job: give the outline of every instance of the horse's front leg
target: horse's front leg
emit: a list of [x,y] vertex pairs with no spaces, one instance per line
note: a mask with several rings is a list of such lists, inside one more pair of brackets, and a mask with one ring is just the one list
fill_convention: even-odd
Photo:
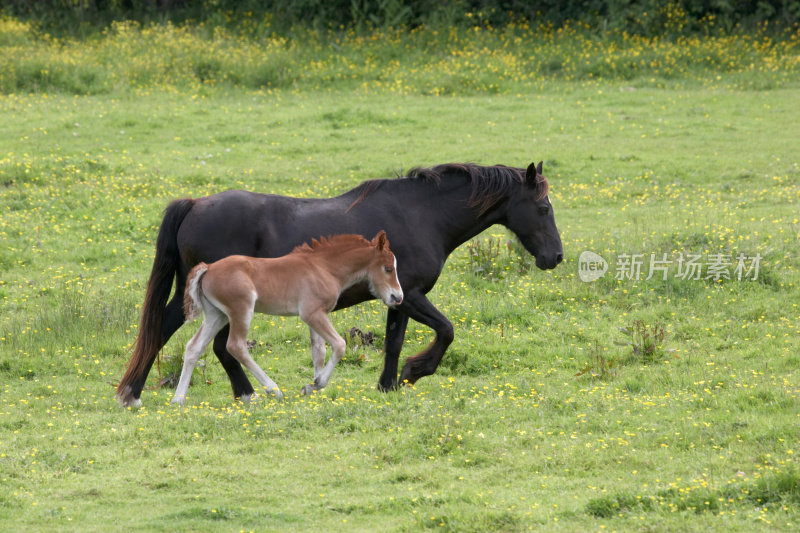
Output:
[[216,336],[214,340],[213,349],[215,354],[225,370],[230,380],[234,397],[246,402],[250,400],[254,393],[254,389],[246,375],[241,365],[229,352],[226,347],[229,333],[229,326],[225,326]]
[[378,389],[385,392],[397,388],[397,375],[399,358],[402,348],[409,318],[407,314],[400,309],[394,307],[390,307],[387,313],[387,321],[384,346],[384,367],[378,383]]
[[454,329],[452,323],[429,301],[425,295],[419,292],[414,292],[406,295],[401,307],[412,319],[430,327],[435,331],[435,337],[430,346],[415,356],[408,358],[401,372],[400,382],[412,384],[422,377],[433,374],[436,370],[445,352],[454,339]]

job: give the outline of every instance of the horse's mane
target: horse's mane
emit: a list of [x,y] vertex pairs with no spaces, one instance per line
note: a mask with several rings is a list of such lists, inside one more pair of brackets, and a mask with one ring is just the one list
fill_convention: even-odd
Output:
[[316,251],[333,247],[344,247],[349,243],[352,247],[359,246],[370,245],[370,241],[360,235],[352,234],[341,234],[327,237],[321,237],[318,239],[312,239],[311,245],[304,243],[294,248],[292,253],[312,253]]
[[[416,167],[411,169],[406,176],[397,176],[396,180],[415,180],[432,183],[439,187],[443,179],[448,179],[455,176],[467,176],[470,180],[472,190],[469,200],[469,206],[478,208],[482,215],[501,199],[513,193],[525,179],[525,169],[510,167],[502,165],[482,166],[470,163],[453,163],[439,165],[429,168]],[[395,180],[373,179],[364,182],[353,190],[359,191],[359,197],[348,207],[348,211],[388,182]],[[537,200],[545,198],[549,193],[549,183],[543,175],[537,174],[536,178]]]

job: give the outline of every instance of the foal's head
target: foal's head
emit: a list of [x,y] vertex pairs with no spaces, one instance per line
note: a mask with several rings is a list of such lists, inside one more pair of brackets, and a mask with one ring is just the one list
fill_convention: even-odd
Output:
[[383,229],[372,239],[371,244],[374,248],[374,256],[367,269],[367,277],[369,281],[371,292],[388,306],[400,305],[403,299],[403,292],[397,277],[396,259],[393,253],[389,248],[389,242]]

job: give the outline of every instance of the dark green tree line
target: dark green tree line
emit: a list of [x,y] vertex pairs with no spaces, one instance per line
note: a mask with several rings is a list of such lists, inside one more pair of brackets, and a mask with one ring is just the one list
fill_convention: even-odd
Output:
[[781,28],[797,27],[800,16],[800,0],[616,0],[269,0],[0,0],[0,9],[5,14],[37,22],[46,28],[70,32],[80,26],[101,27],[114,20],[131,19],[144,22],[167,21],[178,23],[188,21],[235,25],[239,17],[269,19],[272,29],[279,32],[298,25],[330,29],[396,28],[428,25],[464,26],[482,24],[498,27],[514,22],[547,23],[557,27],[570,22],[580,22],[595,30],[615,29],[639,34],[684,33],[713,30],[725,32],[740,28],[746,30],[765,25]]

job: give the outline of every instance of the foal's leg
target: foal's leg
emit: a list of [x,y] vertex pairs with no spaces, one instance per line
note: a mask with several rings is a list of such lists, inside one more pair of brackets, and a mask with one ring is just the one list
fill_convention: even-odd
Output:
[[314,376],[315,380],[319,376],[323,369],[325,362],[326,351],[325,340],[322,336],[317,333],[313,328],[309,327],[311,344],[312,359],[314,370]]
[[182,371],[176,390],[171,403],[184,404],[194,367],[207,346],[219,331],[227,324],[228,320],[227,316],[221,311],[214,307],[208,306],[204,311],[204,318],[200,328],[197,332],[187,344],[184,355]]
[[341,359],[346,349],[346,343],[342,337],[336,332],[326,314],[321,310],[309,316],[300,316],[309,326],[314,331],[331,345],[332,351],[330,358],[322,371],[317,374],[315,369],[315,376],[314,383],[305,386],[301,389],[303,394],[309,394],[326,386],[333,372],[335,367]]
[[230,321],[230,329],[226,348],[246,369],[250,371],[268,393],[274,394],[275,398],[282,398],[283,394],[275,382],[261,369],[250,355],[247,346],[247,335],[253,314],[253,305],[245,312],[232,314]]
[[247,402],[251,399],[255,392],[242,366],[237,359],[228,352],[226,347],[229,331],[227,324],[216,336],[213,343],[213,350],[215,354],[225,370],[229,378],[233,392],[234,398]]

